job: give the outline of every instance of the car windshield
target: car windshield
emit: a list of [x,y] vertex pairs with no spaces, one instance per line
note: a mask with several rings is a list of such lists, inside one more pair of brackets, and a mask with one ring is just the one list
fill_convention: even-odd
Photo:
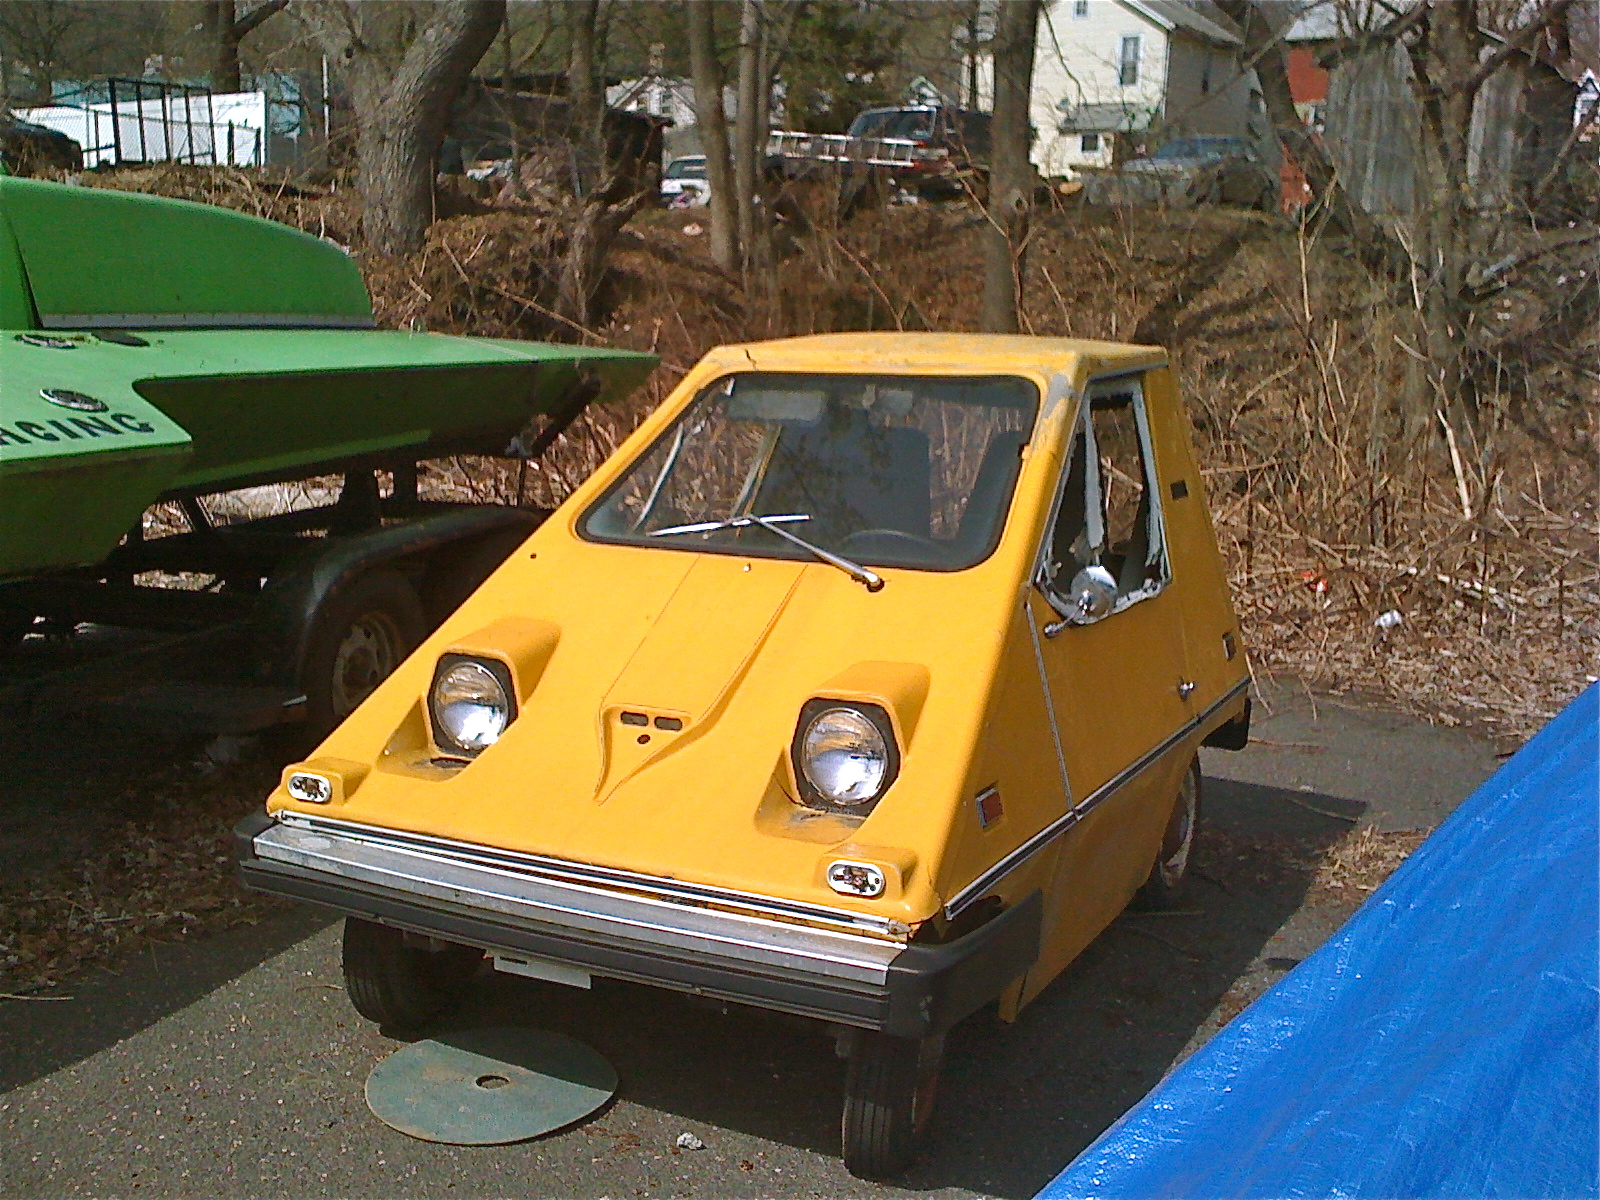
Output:
[[706,179],[706,163],[704,158],[681,158],[670,163],[666,169],[664,177],[668,179]]
[[1039,401],[1035,385],[1017,377],[936,377],[755,373],[730,375],[712,384],[583,516],[579,532],[590,540],[686,550],[802,560],[816,555],[770,528],[774,523],[824,551],[858,564],[952,571],[974,565],[991,554],[999,539]]
[[924,140],[932,137],[934,114],[933,110],[913,109],[882,109],[863,112],[855,118],[848,130],[849,136],[914,140]]

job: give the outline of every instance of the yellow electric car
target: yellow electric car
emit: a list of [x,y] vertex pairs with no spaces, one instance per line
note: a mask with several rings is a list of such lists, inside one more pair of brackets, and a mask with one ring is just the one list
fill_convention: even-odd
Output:
[[499,969],[586,987],[593,975],[632,980],[814,1018],[834,1031],[848,1062],[842,1144],[851,1171],[880,1178],[908,1165],[931,1106],[944,1032],[990,1001],[1010,1020],[1134,898],[1165,904],[1185,877],[1200,808],[1199,746],[1243,747],[1249,726],[1248,672],[1173,373],[1160,349],[1074,340],[931,334],[841,334],[718,348],[697,365],[656,413],[306,761],[288,767],[264,814],[240,826],[242,876],[249,885],[345,912],[344,967],[354,1007],[384,1025],[413,1028],[440,1014],[487,954]]

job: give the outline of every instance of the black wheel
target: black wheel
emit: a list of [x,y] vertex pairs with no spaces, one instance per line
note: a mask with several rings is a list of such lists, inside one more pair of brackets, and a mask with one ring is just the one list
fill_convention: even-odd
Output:
[[870,1180],[884,1180],[901,1174],[913,1164],[935,1104],[944,1043],[943,1035],[920,1040],[898,1038],[876,1033],[863,1033],[848,1063],[842,1121],[842,1161],[853,1175]]
[[406,657],[423,638],[426,622],[416,593],[403,577],[387,570],[363,576],[330,601],[319,616],[309,641],[302,682],[307,699],[307,717],[313,733],[321,737],[348,716]]
[[1135,897],[1136,907],[1148,911],[1159,911],[1175,907],[1187,880],[1201,813],[1201,772],[1197,757],[1185,773],[1150,874]]
[[345,920],[342,949],[342,965],[347,993],[356,1012],[384,1028],[402,1032],[419,1029],[461,1001],[483,953],[471,947],[451,945],[438,949],[406,944],[405,935],[396,929],[351,917]]
[[0,653],[4,653],[22,641],[35,624],[35,618],[31,616],[24,617],[0,613]]

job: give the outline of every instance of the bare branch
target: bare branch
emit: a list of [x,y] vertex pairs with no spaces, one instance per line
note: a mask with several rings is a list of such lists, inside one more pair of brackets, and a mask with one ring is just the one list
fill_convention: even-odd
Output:
[[1502,45],[1480,64],[1476,72],[1470,77],[1465,86],[1468,91],[1475,92],[1515,54],[1527,52],[1535,38],[1571,7],[1573,0],[1549,0],[1521,27],[1513,32]]
[[1340,40],[1332,49],[1317,60],[1322,69],[1331,71],[1342,63],[1364,55],[1374,50],[1392,45],[1414,28],[1426,22],[1430,14],[1430,4],[1425,0],[1420,0],[1376,30]]
[[1585,136],[1600,126],[1600,104],[1591,105],[1583,120],[1576,123],[1546,172],[1534,186],[1529,195],[1528,203],[1530,208],[1536,209],[1545,196],[1560,178],[1567,164]]
[[234,36],[241,41],[269,18],[287,7],[290,0],[266,0],[234,23]]

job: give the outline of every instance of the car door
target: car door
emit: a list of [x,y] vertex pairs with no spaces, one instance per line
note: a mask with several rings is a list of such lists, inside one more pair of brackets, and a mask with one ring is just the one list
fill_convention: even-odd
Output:
[[1037,992],[1120,912],[1148,873],[1183,773],[1190,708],[1179,590],[1174,587],[1159,468],[1141,373],[1092,381],[1080,407],[1029,605],[1040,670],[1047,685],[1070,792],[1065,834],[1046,897],[1046,925],[1041,957],[1025,983],[1023,1000]]

